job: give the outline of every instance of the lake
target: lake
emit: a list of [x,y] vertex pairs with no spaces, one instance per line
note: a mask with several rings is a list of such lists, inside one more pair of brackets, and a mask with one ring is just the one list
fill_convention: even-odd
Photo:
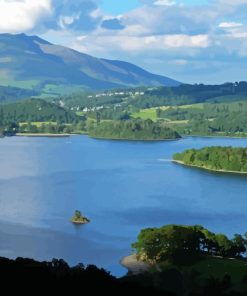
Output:
[[[247,146],[247,139],[190,137],[177,141],[150,142],[112,141],[91,139],[86,136],[75,136],[68,138],[36,138],[14,137],[0,139],[0,256],[14,258],[18,256],[34,258],[38,260],[49,260],[53,258],[62,258],[72,266],[80,262],[95,264],[108,270],[119,277],[127,272],[119,263],[121,258],[133,252],[131,245],[142,228],[174,223],[181,224],[201,224],[215,232],[223,232],[229,235],[247,232],[247,176],[231,175],[184,167],[167,161],[175,153],[185,149],[216,145],[229,146]],[[70,219],[76,209],[80,211],[92,220],[88,225],[76,226],[71,223]]]

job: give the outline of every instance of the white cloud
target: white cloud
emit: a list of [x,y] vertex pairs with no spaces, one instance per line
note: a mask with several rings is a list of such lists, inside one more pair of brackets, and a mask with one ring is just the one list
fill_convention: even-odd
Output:
[[223,22],[219,24],[219,28],[226,28],[224,29],[233,28],[242,27],[243,25],[242,23],[234,22]]
[[80,18],[80,14],[76,14],[78,15],[70,16],[60,16],[59,22],[59,26],[63,29],[67,29],[65,28],[69,25],[72,25],[74,22]]
[[232,32],[231,37],[236,38],[247,38],[247,32]]
[[193,36],[181,34],[176,35],[148,36],[134,36],[126,35],[122,32],[121,34],[109,35],[104,34],[102,29],[100,34],[98,31],[97,35],[90,35],[77,38],[76,42],[73,44],[73,48],[79,50],[89,53],[93,53],[100,56],[108,55],[114,52],[118,52],[119,56],[122,53],[126,52],[130,55],[135,55],[149,53],[160,53],[165,54],[172,50],[176,51],[177,53],[182,52],[186,49],[198,50],[206,48],[210,45],[210,41],[208,35],[195,35]]
[[103,17],[103,12],[98,8],[97,8],[91,12],[90,15],[92,18],[97,19]]
[[178,34],[180,35],[172,35],[164,36],[165,44],[166,45],[170,47],[176,47],[174,48],[185,47],[194,47],[205,48],[209,46],[209,44],[210,44],[208,35],[196,35],[192,36],[183,34]]
[[[226,0],[215,0],[204,6],[202,15],[200,6],[186,5],[181,5],[181,0],[160,0],[142,0],[143,6],[125,13],[118,17],[124,27],[123,30],[113,31],[102,28],[98,25],[94,30],[87,32],[80,32],[80,35],[74,35],[74,42],[72,46],[76,49],[86,52],[93,55],[125,59],[129,57],[136,57],[141,60],[147,56],[150,61],[153,58],[171,58],[175,66],[175,60],[178,60],[177,66],[182,64],[185,60],[189,62],[191,57],[197,57],[203,60],[215,59],[218,57],[225,58],[229,55],[239,55],[238,45],[234,45],[234,40],[239,39],[244,49],[247,42],[244,38],[247,30],[244,24],[244,20],[243,16],[247,14],[241,5],[247,4],[247,1],[239,0],[234,1]],[[91,17],[96,19],[100,17],[101,21],[105,19],[103,12],[97,8],[91,11]],[[219,28],[226,31],[219,30]]]
[[20,0],[0,0],[0,32],[17,33],[19,32],[43,33],[50,30],[71,30],[72,33],[78,32],[82,33],[85,31],[92,31],[98,26],[103,16],[97,6],[98,0]]
[[176,1],[170,0],[158,0],[154,2],[154,5],[159,6],[172,6],[176,4]]
[[51,15],[52,9],[51,0],[11,0],[13,1],[5,0],[0,0],[0,32],[7,32],[12,33],[23,32],[31,29],[45,16]]

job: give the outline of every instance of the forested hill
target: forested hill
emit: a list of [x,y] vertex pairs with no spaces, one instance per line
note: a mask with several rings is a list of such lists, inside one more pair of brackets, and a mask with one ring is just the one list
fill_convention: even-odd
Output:
[[176,87],[167,87],[147,88],[143,96],[129,102],[134,106],[138,108],[146,108],[164,106],[170,106],[190,104],[206,102],[214,103],[225,102],[238,101],[247,99],[247,82],[238,82],[234,83],[226,83],[219,85],[189,84],[182,84]]
[[77,118],[76,114],[57,105],[52,103],[47,102],[43,100],[37,99],[31,99],[23,101],[4,105],[0,105],[0,118],[2,125],[4,125],[15,122],[15,123],[26,122],[51,122],[70,123],[75,122]]
[[144,109],[153,107],[168,106],[173,106],[188,105],[198,103],[215,103],[243,101],[247,99],[247,82],[238,82],[234,83],[227,83],[219,85],[212,85],[196,84],[192,85],[188,84],[182,84],[176,87],[144,87],[123,89],[118,89],[98,92],[94,93],[90,92],[74,92],[59,98],[52,99],[58,101],[62,100],[67,107],[80,107],[81,109],[101,106],[109,108],[110,107],[116,106],[120,109]]
[[138,120],[114,121],[110,121],[102,122],[101,124],[95,125],[89,128],[89,135],[93,137],[100,138],[117,139],[140,140],[156,140],[175,139],[179,139],[180,135],[175,131],[167,127],[160,125],[159,123],[155,123],[151,120],[142,120],[138,119]]
[[184,96],[184,99],[190,99],[193,104],[195,99],[197,103],[206,101],[210,99],[214,99],[211,101],[220,101],[220,98],[224,96],[229,96],[233,95],[236,96],[247,95],[247,82],[241,81],[242,82],[229,83],[225,83],[217,85],[193,84],[182,84],[175,88],[163,87],[158,87],[155,89],[148,89],[146,93],[150,95],[157,96],[167,96],[171,95]]
[[199,150],[193,149],[183,151],[185,152],[175,154],[172,158],[176,161],[182,162],[183,164],[188,165],[200,167],[205,169],[230,172],[247,173],[247,148],[222,147],[205,147]]

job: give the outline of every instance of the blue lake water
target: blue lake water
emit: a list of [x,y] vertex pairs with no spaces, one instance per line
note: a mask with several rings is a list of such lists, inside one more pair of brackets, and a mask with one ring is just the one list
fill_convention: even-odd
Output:
[[[231,235],[235,233],[245,233],[247,229],[247,176],[241,176],[207,172],[203,170],[188,168],[165,161],[171,158],[173,153],[186,149],[217,145],[228,146],[247,146],[247,139],[211,138],[189,137],[179,141],[147,142],[111,141],[90,139],[86,136],[76,136],[69,138],[23,138],[15,137],[0,139],[0,256],[12,258],[21,256],[44,260],[55,258],[62,258],[72,265],[81,262],[86,264],[92,263],[105,268],[115,275],[120,276],[127,272],[119,263],[121,258],[133,252],[131,245],[141,228],[173,223],[182,224],[201,224],[216,232],[223,232]],[[93,221],[89,225],[75,226],[69,220],[76,209],[80,210]]]

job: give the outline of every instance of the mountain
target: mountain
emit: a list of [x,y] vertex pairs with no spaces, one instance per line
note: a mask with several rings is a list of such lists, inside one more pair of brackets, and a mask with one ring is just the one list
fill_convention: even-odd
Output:
[[9,34],[0,34],[0,85],[19,87],[38,91],[49,94],[49,93],[60,94],[64,92],[68,92],[72,89],[97,90],[123,87],[148,86],[178,86],[179,82],[163,76],[150,73],[137,66],[130,63],[97,58],[62,46],[52,44],[36,36],[28,36],[24,34],[19,34],[15,35]]

